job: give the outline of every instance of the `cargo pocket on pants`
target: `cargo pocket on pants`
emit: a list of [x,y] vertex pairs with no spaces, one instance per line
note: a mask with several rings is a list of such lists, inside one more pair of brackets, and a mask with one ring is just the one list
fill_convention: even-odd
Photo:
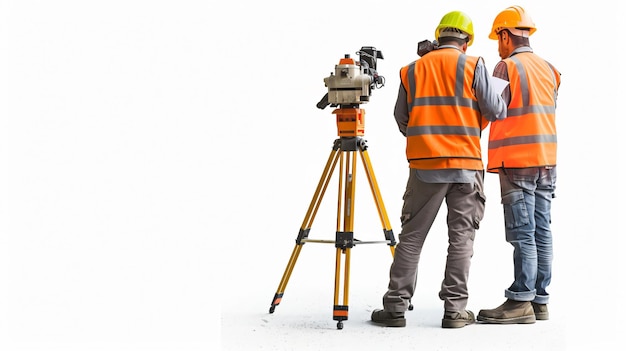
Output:
[[506,229],[514,229],[529,224],[529,216],[524,198],[523,191],[518,191],[511,192],[502,196],[502,202],[504,210],[505,223]]
[[407,188],[403,196],[403,203],[400,220],[402,225],[405,225],[414,215],[413,205],[413,201],[411,201],[412,194],[413,192],[412,188],[408,187]]
[[480,225],[480,223],[484,217],[485,211],[485,209],[486,197],[484,193],[480,191],[476,191],[476,203],[474,217],[473,221],[473,225],[475,229],[479,229]]

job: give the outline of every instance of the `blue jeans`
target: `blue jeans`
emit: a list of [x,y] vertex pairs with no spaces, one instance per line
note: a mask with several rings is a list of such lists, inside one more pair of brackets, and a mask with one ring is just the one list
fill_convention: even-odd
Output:
[[514,282],[505,292],[505,298],[520,301],[531,301],[541,304],[547,304],[550,296],[546,290],[551,281],[552,271],[553,247],[552,235],[550,227],[551,221],[551,201],[555,194],[556,180],[556,168],[540,167],[517,169],[501,169],[499,173],[502,203],[504,211],[506,241],[514,247],[513,259],[514,263]]

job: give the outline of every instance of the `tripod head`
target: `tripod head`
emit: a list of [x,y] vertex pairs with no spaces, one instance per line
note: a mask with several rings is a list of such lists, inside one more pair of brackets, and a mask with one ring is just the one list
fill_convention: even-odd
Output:
[[323,79],[328,91],[316,105],[318,108],[323,109],[329,105],[332,107],[351,108],[357,108],[360,104],[367,103],[373,89],[382,88],[385,83],[385,78],[377,73],[377,59],[383,59],[383,53],[377,50],[373,47],[363,47],[356,53],[359,57],[359,63],[351,58],[349,54],[345,54],[344,56],[335,67],[335,71],[327,77]]
[[319,109],[323,109],[329,105],[337,108],[333,112],[337,117],[338,136],[343,137],[350,137],[364,135],[364,119],[365,111],[359,108],[360,104],[368,103],[372,90],[383,87],[385,83],[385,78],[377,73],[377,59],[383,59],[383,53],[370,46],[361,48],[356,54],[360,57],[358,63],[346,53],[335,67],[335,71],[323,80],[328,91],[316,105]]

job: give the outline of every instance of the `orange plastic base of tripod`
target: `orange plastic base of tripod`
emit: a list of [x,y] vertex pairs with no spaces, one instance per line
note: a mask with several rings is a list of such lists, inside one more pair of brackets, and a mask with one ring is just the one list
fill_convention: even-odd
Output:
[[360,136],[364,136],[365,120],[364,121],[365,114],[365,110],[358,108],[338,108],[333,111],[333,114],[336,114],[338,136],[343,137]]

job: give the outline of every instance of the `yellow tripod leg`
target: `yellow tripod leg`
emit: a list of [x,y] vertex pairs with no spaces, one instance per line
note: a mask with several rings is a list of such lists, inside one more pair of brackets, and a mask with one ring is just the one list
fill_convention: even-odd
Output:
[[[345,190],[343,201],[338,201],[338,216],[336,238],[335,242],[336,250],[335,285],[333,312],[333,319],[337,321],[337,329],[343,329],[343,321],[348,319],[349,292],[349,288],[351,248],[354,246],[354,218],[357,158],[354,150],[341,155],[345,157],[345,174],[343,171],[344,161],[344,157],[341,158],[341,173],[344,174]],[[341,260],[343,256],[345,264],[343,272],[343,295],[342,304],[339,303],[341,286]],[[342,184],[340,183],[340,190],[339,199],[341,199],[341,192]]]
[[[276,307],[281,302],[283,295],[300,253],[303,245],[306,243],[311,227],[331,178],[340,155],[336,145],[331,152],[328,159],[324,170],[302,224],[296,240],[296,243],[291,255],[276,292],[272,300],[269,313],[273,313]],[[335,140],[335,145],[338,143]]]
[[386,209],[378,185],[367,149],[361,148],[360,153],[369,183],[376,205],[383,228],[385,239],[388,241],[392,256],[395,254],[395,247],[396,243]]

